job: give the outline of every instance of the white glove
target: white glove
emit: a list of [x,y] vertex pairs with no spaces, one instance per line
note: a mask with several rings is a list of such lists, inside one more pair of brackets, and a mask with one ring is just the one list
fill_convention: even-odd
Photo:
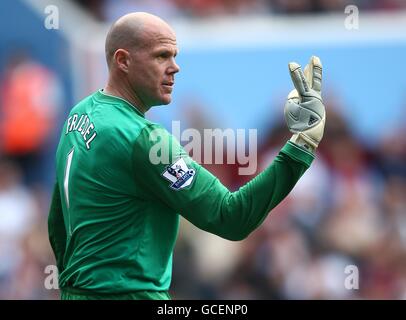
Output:
[[312,56],[309,63],[305,68],[304,75],[301,69],[300,65],[294,62],[289,63],[290,74],[294,85],[296,89],[292,90],[289,94],[286,101],[284,113],[286,122],[289,129],[294,134],[290,140],[296,144],[301,146],[312,152],[317,148],[323,136],[326,117],[325,108],[322,101],[321,94],[322,70],[322,65],[320,60],[317,56]]

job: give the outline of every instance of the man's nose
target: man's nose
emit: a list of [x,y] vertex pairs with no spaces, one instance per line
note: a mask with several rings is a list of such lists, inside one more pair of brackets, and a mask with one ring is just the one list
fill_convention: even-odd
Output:
[[180,67],[179,66],[174,59],[168,71],[170,72],[168,73],[174,74],[179,72],[180,71]]

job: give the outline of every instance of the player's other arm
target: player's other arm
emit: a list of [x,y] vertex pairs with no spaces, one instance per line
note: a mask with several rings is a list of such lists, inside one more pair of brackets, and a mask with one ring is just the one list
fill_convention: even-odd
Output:
[[63,258],[65,253],[66,241],[66,232],[63,215],[62,208],[60,192],[59,188],[58,183],[55,183],[50,208],[48,219],[48,228],[49,240],[54,253],[59,273],[63,272]]

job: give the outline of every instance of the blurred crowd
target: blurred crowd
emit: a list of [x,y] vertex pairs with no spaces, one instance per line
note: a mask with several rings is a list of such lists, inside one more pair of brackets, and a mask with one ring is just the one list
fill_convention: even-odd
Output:
[[113,21],[122,15],[130,11],[147,11],[161,16],[165,18],[174,17],[187,17],[198,18],[222,15],[276,14],[299,14],[337,12],[344,12],[344,8],[348,5],[356,5],[359,10],[397,10],[406,8],[406,2],[402,0],[360,0],[356,1],[348,0],[72,0],[83,8],[87,9],[89,13],[99,20],[104,21]]

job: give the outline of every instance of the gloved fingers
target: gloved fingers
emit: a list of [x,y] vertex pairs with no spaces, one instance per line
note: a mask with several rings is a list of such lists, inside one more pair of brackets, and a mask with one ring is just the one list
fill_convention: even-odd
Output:
[[308,63],[305,67],[304,71],[304,75],[308,83],[312,86],[313,79],[313,75],[311,74],[310,73],[310,63]]
[[293,89],[288,95],[287,99],[290,100],[294,100],[297,104],[300,100],[300,97],[296,89]]
[[308,65],[309,66],[308,70],[308,74],[306,78],[307,78],[311,88],[320,94],[321,93],[322,81],[322,64],[320,59],[316,56],[312,56]]
[[292,62],[290,63],[289,64],[289,68],[292,81],[300,97],[301,96],[306,95],[310,90],[309,85],[307,81],[299,64],[295,63],[296,62]]

